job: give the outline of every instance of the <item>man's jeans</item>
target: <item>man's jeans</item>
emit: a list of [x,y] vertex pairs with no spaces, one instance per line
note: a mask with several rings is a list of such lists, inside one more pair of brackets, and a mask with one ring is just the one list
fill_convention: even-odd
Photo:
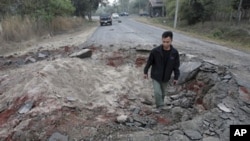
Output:
[[155,99],[156,108],[158,108],[162,106],[164,106],[164,100],[166,94],[167,96],[167,84],[168,84],[167,82],[161,83],[160,83],[157,81],[153,79],[152,79],[154,91],[154,95]]

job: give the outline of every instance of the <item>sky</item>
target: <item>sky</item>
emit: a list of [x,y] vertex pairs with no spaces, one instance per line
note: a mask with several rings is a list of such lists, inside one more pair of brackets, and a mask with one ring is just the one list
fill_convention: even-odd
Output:
[[112,3],[113,5],[114,0],[108,0],[112,6]]

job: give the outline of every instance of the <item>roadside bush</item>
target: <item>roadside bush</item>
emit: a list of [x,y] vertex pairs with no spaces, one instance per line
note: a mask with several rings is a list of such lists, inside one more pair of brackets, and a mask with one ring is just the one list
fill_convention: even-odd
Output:
[[237,37],[250,36],[248,32],[249,31],[247,31],[243,29],[237,29],[233,30],[226,34],[227,37]]
[[237,43],[240,46],[244,46],[249,49],[250,39],[250,34],[246,27],[244,26],[240,27],[229,26],[225,26],[221,25],[216,28],[211,28],[212,32],[208,34],[214,38],[219,39],[226,41]]
[[212,36],[216,38],[222,38],[220,37],[224,34],[223,33],[220,29],[217,28],[212,31]]
[[250,43],[250,35],[248,31],[244,29],[240,28],[238,29],[234,29],[230,31],[225,34],[224,33],[223,39],[235,42],[240,42],[238,43],[249,45]]

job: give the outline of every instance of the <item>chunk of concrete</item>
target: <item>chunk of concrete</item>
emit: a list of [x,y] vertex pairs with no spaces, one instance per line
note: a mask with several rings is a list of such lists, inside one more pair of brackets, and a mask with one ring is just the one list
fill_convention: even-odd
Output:
[[22,114],[29,112],[27,111],[31,111],[29,110],[31,109],[33,105],[33,101],[28,101],[30,102],[26,102],[18,111],[21,115]]
[[241,71],[233,70],[231,70],[232,74],[233,74],[233,78],[235,78],[236,82],[237,80],[238,85],[246,87],[249,89],[250,89],[250,82],[249,84],[250,80],[250,76],[246,73]]
[[184,132],[186,136],[187,136],[191,139],[194,140],[198,140],[202,139],[202,136],[200,132],[193,130],[185,130]]
[[122,123],[126,122],[128,118],[128,116],[126,115],[121,115],[117,117],[117,122]]
[[92,55],[92,51],[89,49],[84,49],[80,51],[72,54],[69,56],[72,57],[85,58],[91,57]]
[[185,63],[181,64],[180,69],[180,76],[178,82],[178,84],[182,84],[192,79],[198,72],[199,67],[203,64],[200,62],[183,62]]
[[213,137],[206,137],[201,140],[203,141],[220,141],[219,138]]
[[63,135],[57,132],[56,132],[53,134],[52,135],[49,139],[48,141],[68,141],[68,139],[69,141],[68,136]]
[[29,62],[34,63],[36,62],[36,59],[30,56],[25,59],[25,63],[31,63]]
[[219,109],[225,112],[230,113],[232,111],[227,107],[224,105],[226,104],[221,103],[217,105]]

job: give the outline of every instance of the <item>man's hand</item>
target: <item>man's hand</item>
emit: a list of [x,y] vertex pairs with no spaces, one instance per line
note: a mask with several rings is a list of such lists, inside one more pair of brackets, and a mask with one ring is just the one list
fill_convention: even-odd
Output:
[[148,74],[144,74],[144,79],[148,79]]
[[176,85],[178,81],[179,80],[173,80],[173,84]]

